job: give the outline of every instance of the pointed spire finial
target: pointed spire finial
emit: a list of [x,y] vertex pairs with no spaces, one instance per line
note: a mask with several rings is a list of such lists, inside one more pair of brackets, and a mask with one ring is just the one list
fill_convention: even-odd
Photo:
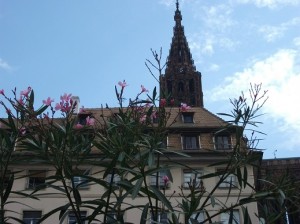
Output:
[[176,0],[176,9],[179,10],[179,4],[178,0]]

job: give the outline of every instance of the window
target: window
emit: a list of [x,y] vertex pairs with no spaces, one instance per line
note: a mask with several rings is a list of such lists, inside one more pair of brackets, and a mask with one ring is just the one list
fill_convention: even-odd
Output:
[[170,80],[167,81],[167,87],[169,95],[171,92],[172,94],[172,81]]
[[202,187],[202,182],[200,178],[203,175],[203,171],[199,171],[195,170],[196,171],[190,170],[184,170],[183,173],[183,187],[185,188],[189,188],[191,186],[196,186],[194,187],[198,188]]
[[182,119],[184,123],[194,123],[194,118],[193,120],[194,114],[195,113],[182,113]]
[[193,93],[195,89],[194,81],[195,80],[191,79],[189,81],[189,87],[190,93]]
[[40,211],[23,211],[23,222],[26,224],[36,224],[40,219],[42,215],[42,212]]
[[233,210],[233,211],[225,213],[221,213],[220,218],[221,223],[224,224],[229,224],[230,217],[232,217],[232,224],[240,224],[239,211],[237,210]]
[[72,180],[74,187],[78,188],[85,189],[89,187],[87,178],[85,176],[89,174],[89,170],[78,170],[77,172],[78,174],[73,176]]
[[6,175],[5,173],[4,178],[1,174],[0,172],[0,181],[3,182],[3,188],[4,186],[5,190],[8,185],[11,180],[12,182],[11,177],[11,171],[9,170],[7,170]]
[[178,92],[184,92],[184,86],[183,82],[179,82],[178,85]]
[[83,113],[79,113],[78,116],[78,123],[82,125],[86,125],[87,119],[86,121],[87,117],[91,117],[92,115],[92,113],[82,112]]
[[151,217],[150,224],[158,223],[162,224],[166,224],[170,223],[168,221],[168,214],[165,212],[161,213],[160,211],[157,215],[158,215],[157,219],[155,222],[153,217],[151,213]]
[[182,148],[186,150],[190,150],[199,149],[199,137],[196,135],[186,135],[182,136],[182,146],[183,146]]
[[106,218],[106,223],[108,224],[117,223],[116,220],[117,222],[117,217],[116,213],[112,212],[108,212]]
[[220,150],[230,150],[231,148],[231,140],[229,135],[217,135],[217,137],[216,135],[214,139],[215,145],[215,149]]
[[[165,187],[165,182],[164,177],[168,176],[167,175],[167,172],[165,171],[160,171],[158,175],[158,186],[160,187],[164,187],[168,188],[168,184],[167,182]],[[150,185],[152,186],[156,186],[156,173],[153,173],[150,177]]]
[[193,224],[192,223],[191,219],[198,221],[198,223],[202,223],[205,219],[204,218],[204,213],[205,212],[202,211],[192,214],[190,221],[189,219],[189,224]]
[[[222,181],[224,182],[220,183],[219,187],[222,188],[236,188],[237,186],[237,178],[235,174],[230,174]],[[223,175],[221,174],[219,178],[222,178]],[[219,169],[218,173],[220,171]]]
[[[121,179],[120,175],[115,173],[113,176],[112,184],[117,185],[121,180]],[[107,182],[110,183],[111,183],[112,174],[108,174],[107,177]]]
[[[75,213],[73,211],[69,211],[68,216],[68,224],[76,224],[77,222]],[[87,214],[87,213],[86,211],[82,211],[81,210],[80,215],[81,220],[84,220],[86,218]],[[81,222],[83,223],[87,223],[86,220],[85,222]]]
[[38,187],[45,187],[46,172],[47,171],[41,170],[29,170],[28,173],[28,183],[27,188],[30,189],[36,189]]

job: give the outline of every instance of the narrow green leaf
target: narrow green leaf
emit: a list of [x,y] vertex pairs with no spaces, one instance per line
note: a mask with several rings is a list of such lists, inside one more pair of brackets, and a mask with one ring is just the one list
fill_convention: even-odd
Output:
[[153,90],[152,96],[152,100],[155,101],[157,93],[156,90],[156,85]]
[[238,167],[237,166],[236,173],[239,185],[242,186],[243,186],[242,183],[243,180],[242,179],[241,169]]
[[216,205],[214,196],[212,195],[211,194],[210,199],[212,206],[213,207]]
[[248,179],[248,173],[246,165],[244,168],[244,178],[243,176],[244,180],[244,189],[247,185]]
[[82,203],[80,194],[78,189],[76,188],[78,187],[74,188],[73,189],[73,193],[75,201],[75,204],[80,205]]
[[169,210],[173,212],[173,210],[174,210],[172,205],[171,205],[169,200],[165,197],[166,196],[162,194],[162,192],[155,187],[149,186],[149,188],[153,191],[156,196]]
[[139,192],[140,192],[140,188],[141,188],[143,182],[143,178],[139,178],[141,179],[138,179],[134,186],[132,193],[132,199],[135,199]]
[[47,105],[40,107],[39,109],[35,111],[35,115],[37,115],[37,116],[43,113],[48,107]]
[[149,207],[149,203],[147,203],[144,207],[141,215],[140,224],[146,224],[147,222],[147,216]]
[[10,174],[6,189],[5,190],[5,194],[3,196],[3,202],[0,202],[4,204],[7,200],[11,192],[14,181],[14,174],[12,174],[14,173]]

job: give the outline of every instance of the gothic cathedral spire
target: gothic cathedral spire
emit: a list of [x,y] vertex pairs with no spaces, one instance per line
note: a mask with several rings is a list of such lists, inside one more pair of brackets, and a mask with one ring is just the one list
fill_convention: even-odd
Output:
[[203,98],[201,77],[201,73],[196,70],[184,32],[184,28],[181,24],[182,17],[181,13],[179,9],[179,5],[178,0],[176,2],[176,9],[174,18],[175,22],[175,25],[173,29],[174,34],[172,39],[171,46],[167,60],[165,74],[160,76],[160,92],[162,96],[169,96],[174,99],[177,104],[186,103],[191,106],[198,107],[203,107]]

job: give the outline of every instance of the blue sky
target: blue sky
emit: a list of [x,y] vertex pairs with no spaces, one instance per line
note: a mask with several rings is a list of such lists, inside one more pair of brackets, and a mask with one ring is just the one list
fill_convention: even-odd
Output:
[[[150,49],[158,50],[162,47],[164,60],[168,53],[173,33],[175,0],[111,0],[107,1],[93,0],[86,1],[72,0],[60,1],[56,0],[34,1],[0,0],[0,88],[8,92],[15,87],[21,90],[30,86],[35,90],[37,106],[49,96],[58,101],[61,94],[68,93],[80,96],[81,105],[89,108],[98,107],[106,103],[111,106],[116,106],[117,102],[114,93],[114,86],[119,81],[125,79],[129,85],[126,90],[126,97],[134,97],[143,83],[149,90],[158,85],[144,65],[145,59],[152,59]],[[239,97],[241,91],[247,92],[250,83],[262,83],[264,90],[268,90],[269,99],[263,109],[264,116],[259,119],[263,122],[259,129],[267,134],[259,145],[260,148],[266,148],[264,158],[300,157],[300,103],[300,0],[209,0],[179,0],[180,7],[183,17],[183,24],[196,67],[202,74],[205,107],[214,113],[230,111],[229,98]]]

